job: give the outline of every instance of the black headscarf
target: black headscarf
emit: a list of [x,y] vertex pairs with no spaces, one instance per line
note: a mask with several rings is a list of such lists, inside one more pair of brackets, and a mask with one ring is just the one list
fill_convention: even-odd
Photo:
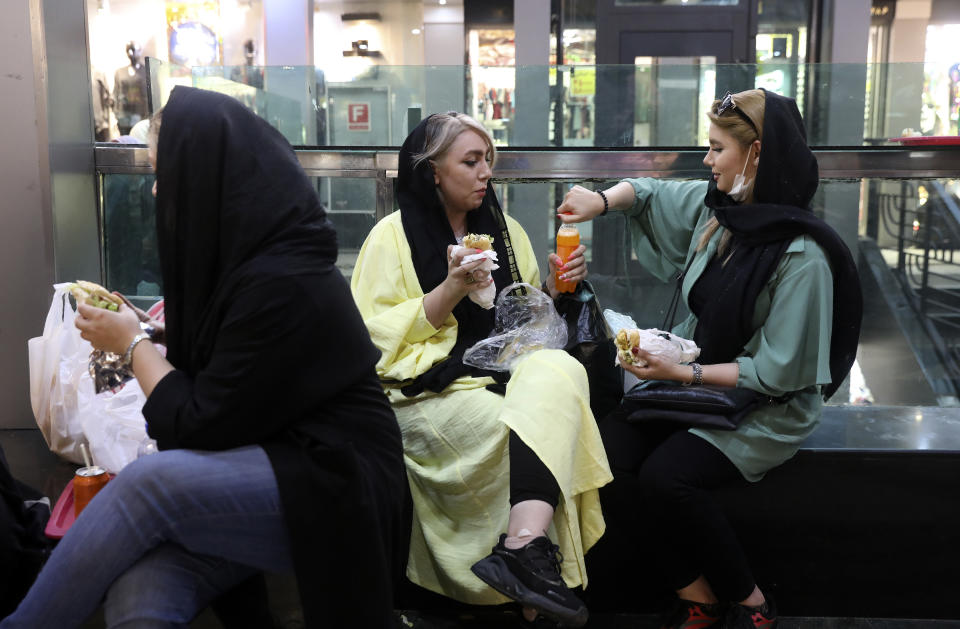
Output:
[[704,203],[713,210],[720,224],[732,233],[732,253],[722,262],[715,258],[695,286],[693,290],[707,292],[707,298],[696,300],[702,304],[694,339],[702,349],[701,360],[705,363],[731,362],[738,355],[755,332],[752,321],[757,297],[776,269],[783,254],[796,235],[808,234],[826,251],[833,274],[834,290],[830,364],[832,382],[824,388],[824,398],[832,396],[850,369],[856,356],[862,313],[862,295],[855,263],[847,246],[832,228],[814,215],[809,206],[819,182],[817,161],[807,145],[802,118],[794,100],[765,91],[765,108],[760,159],[754,186],[754,203],[740,204],[718,190],[714,181],[710,182]]
[[168,360],[192,376],[208,362],[217,319],[212,315],[243,280],[255,258],[258,265],[281,265],[287,275],[307,274],[328,269],[337,259],[336,233],[289,144],[278,131],[232,98],[209,91],[177,86],[164,109],[157,154],[157,235],[164,290]]
[[[411,250],[414,268],[425,295],[445,280],[448,271],[447,246],[457,242],[439,196],[431,166],[426,159],[414,167],[415,156],[423,152],[428,142],[428,129],[432,134],[435,114],[421,121],[405,140],[400,150],[397,195],[404,231]],[[405,395],[414,396],[426,389],[439,393],[456,379],[469,374],[486,375],[502,378],[505,374],[484,371],[464,365],[462,359],[465,350],[489,335],[494,326],[494,309],[484,309],[465,297],[452,310],[458,324],[457,340],[447,360],[437,364],[401,390]],[[467,214],[467,230],[471,233],[489,234],[494,238],[493,247],[498,255],[499,268],[491,273],[498,291],[520,278],[505,219],[492,184],[488,184],[481,206]]]

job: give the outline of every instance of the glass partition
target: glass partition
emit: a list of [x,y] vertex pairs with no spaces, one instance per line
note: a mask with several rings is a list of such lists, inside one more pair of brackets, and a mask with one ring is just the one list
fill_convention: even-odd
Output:
[[[830,403],[960,406],[960,256],[955,256],[960,238],[960,139],[950,115],[927,105],[944,92],[952,98],[951,74],[922,64],[787,64],[774,55],[755,65],[719,65],[703,58],[679,63],[643,58],[633,65],[601,66],[504,67],[479,75],[476,67],[395,67],[360,63],[337,68],[264,67],[186,68],[149,61],[150,100],[155,109],[163,104],[174,84],[191,85],[230,94],[264,117],[298,147],[298,155],[339,233],[339,268],[349,278],[362,243],[375,222],[394,209],[393,188],[397,169],[396,152],[412,125],[433,111],[466,110],[489,129],[503,150],[494,175],[497,192],[506,211],[524,225],[544,270],[557,228],[554,212],[571,184],[600,188],[629,175],[694,180],[708,175],[702,159],[706,128],[705,110],[717,95],[759,85],[797,98],[823,179],[812,209],[840,232],[858,261],[866,304],[861,349],[849,384]],[[149,301],[162,293],[156,259],[151,176],[142,149],[97,146],[104,281],[111,288]],[[614,213],[582,227],[591,279],[605,308],[631,313],[642,326],[660,326],[673,288],[644,272],[635,259],[623,215]]]
[[717,64],[712,57],[674,59],[638,57],[634,65],[506,66],[382,66],[362,57],[347,58],[336,67],[211,66],[190,68],[148,59],[150,100],[154,108],[162,106],[174,85],[183,84],[221,92],[237,98],[278,128],[294,146],[399,146],[413,125],[431,112],[462,110],[484,124],[498,145],[514,147],[575,147],[622,148],[706,145],[708,122],[704,114],[715,98],[758,86],[796,99],[805,120],[810,146],[879,145],[901,136],[957,136],[956,93],[960,93],[960,75],[952,68],[930,63],[866,64],[809,64],[780,61],[791,56],[770,54],[755,64]]

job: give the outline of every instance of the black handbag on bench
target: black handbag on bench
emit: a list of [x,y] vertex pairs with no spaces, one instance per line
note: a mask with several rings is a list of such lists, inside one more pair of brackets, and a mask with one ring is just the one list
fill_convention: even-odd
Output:
[[[639,384],[624,394],[621,407],[624,419],[628,422],[674,424],[678,427],[697,427],[727,430],[735,430],[741,421],[753,410],[764,404],[774,404],[786,402],[793,394],[773,398],[748,388],[707,385],[683,385],[668,381],[647,381]],[[680,299],[683,279],[690,265],[678,276],[676,289],[661,329],[671,330]]]
[[727,430],[734,430],[746,415],[763,403],[771,401],[769,397],[747,388],[704,385],[683,386],[668,382],[656,381],[638,385],[625,394],[622,403],[625,421],[632,422],[676,424],[680,426],[700,427]]

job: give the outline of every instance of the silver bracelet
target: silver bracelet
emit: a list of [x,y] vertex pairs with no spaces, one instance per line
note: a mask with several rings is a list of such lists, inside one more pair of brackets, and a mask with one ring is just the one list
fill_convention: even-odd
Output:
[[699,385],[703,385],[702,370],[702,366],[698,363],[694,362],[689,364],[693,370],[693,380],[688,383],[680,383],[684,386]]
[[149,340],[149,336],[146,334],[137,334],[128,346],[123,356],[123,361],[125,365],[130,366],[132,365],[132,355],[135,348],[141,341]]
[[703,377],[702,366],[698,363],[695,362],[691,364],[694,374],[693,385],[703,385]]

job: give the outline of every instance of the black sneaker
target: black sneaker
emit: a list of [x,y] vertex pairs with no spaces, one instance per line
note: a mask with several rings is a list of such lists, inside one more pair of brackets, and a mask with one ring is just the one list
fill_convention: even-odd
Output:
[[504,542],[506,535],[502,535],[491,554],[474,564],[471,569],[479,578],[497,591],[555,621],[563,627],[582,627],[588,620],[588,610],[566,585],[561,576],[560,569],[562,558],[557,547],[545,536],[538,537],[519,549],[513,550],[505,547]]
[[682,599],[678,599],[671,610],[665,616],[661,625],[661,629],[703,629],[725,627],[722,623],[725,611],[723,603],[708,604]]
[[778,624],[776,605],[770,595],[765,595],[765,602],[762,606],[752,607],[736,604],[731,604],[725,619],[724,629],[774,629]]

